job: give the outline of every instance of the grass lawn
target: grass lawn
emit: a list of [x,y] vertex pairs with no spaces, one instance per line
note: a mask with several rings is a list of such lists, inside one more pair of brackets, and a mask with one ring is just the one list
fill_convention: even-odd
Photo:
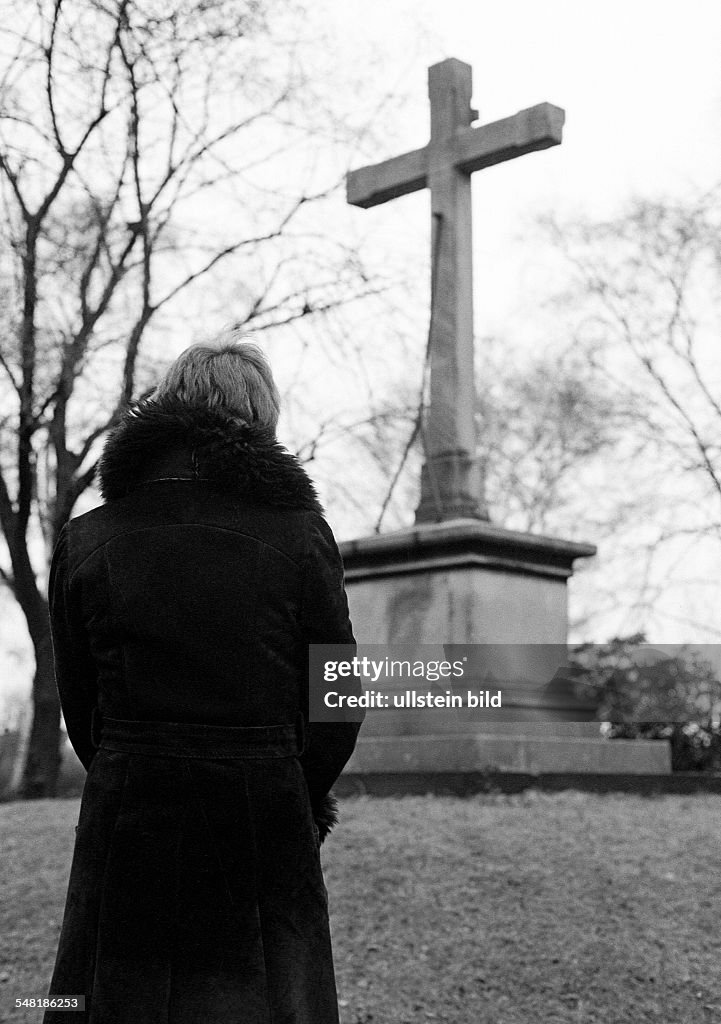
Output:
[[[575,793],[543,794],[531,792],[517,796],[373,798],[344,800],[341,826],[324,848],[343,1024],[398,1024],[434,1021],[452,1024],[637,1024],[717,1024],[721,1019],[721,798],[714,796],[671,797],[601,796]],[[0,1021],[37,1021],[38,1011],[12,1011],[15,996],[45,993],[57,938],[77,812],[76,800],[0,805]]]

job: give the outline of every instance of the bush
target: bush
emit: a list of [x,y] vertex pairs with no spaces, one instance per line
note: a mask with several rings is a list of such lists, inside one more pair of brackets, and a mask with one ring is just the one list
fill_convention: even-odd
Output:
[[597,704],[597,717],[608,723],[607,735],[611,738],[633,738],[666,739],[671,742],[672,771],[721,771],[721,686],[715,669],[703,655],[703,648],[683,647],[672,654],[647,644],[643,633],[627,637],[615,638],[605,644],[581,644],[571,649],[569,660],[578,671],[580,690]]

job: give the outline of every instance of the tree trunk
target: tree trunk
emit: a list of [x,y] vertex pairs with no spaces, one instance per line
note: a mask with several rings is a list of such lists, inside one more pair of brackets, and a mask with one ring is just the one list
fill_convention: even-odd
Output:
[[60,766],[60,706],[56,688],[49,620],[46,613],[44,625],[36,623],[32,632],[36,663],[33,687],[33,716],[20,795],[27,800],[55,796]]

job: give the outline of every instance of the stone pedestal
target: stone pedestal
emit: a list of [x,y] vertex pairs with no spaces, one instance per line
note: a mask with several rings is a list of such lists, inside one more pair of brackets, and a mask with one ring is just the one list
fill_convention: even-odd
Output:
[[[594,555],[594,546],[510,531],[476,519],[459,519],[341,543],[352,620],[359,644],[406,646],[464,644],[537,645],[556,645],[565,650],[567,635],[567,584],[575,559]],[[569,720],[562,708],[553,716],[543,712],[518,714],[519,721],[493,720],[492,713],[476,716],[454,710],[369,710],[355,753],[347,766],[346,773],[467,772],[495,770],[530,773],[572,772],[662,774],[670,771],[670,749],[662,742],[604,740],[597,722]]]

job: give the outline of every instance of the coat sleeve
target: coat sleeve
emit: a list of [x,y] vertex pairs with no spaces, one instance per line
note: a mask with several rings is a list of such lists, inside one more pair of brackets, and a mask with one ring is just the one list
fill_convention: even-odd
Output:
[[87,634],[83,626],[77,601],[71,590],[68,559],[68,525],[61,532],[52,559],[49,584],[49,600],[56,682],[68,736],[77,755],[87,771],[96,750],[91,737],[92,718],[97,702],[97,672],[90,652]]
[[[341,557],[330,527],[321,516],[313,514],[311,518],[309,552],[305,567],[301,619],[305,642],[309,644],[350,644],[348,655],[351,659],[357,651],[349,615],[348,605],[343,582],[343,569]],[[304,770],[314,814],[323,838],[334,819],[334,811],[327,801],[329,791],[352,754],[361,722],[357,721],[341,722],[311,722],[307,724],[305,749],[300,759]]]

